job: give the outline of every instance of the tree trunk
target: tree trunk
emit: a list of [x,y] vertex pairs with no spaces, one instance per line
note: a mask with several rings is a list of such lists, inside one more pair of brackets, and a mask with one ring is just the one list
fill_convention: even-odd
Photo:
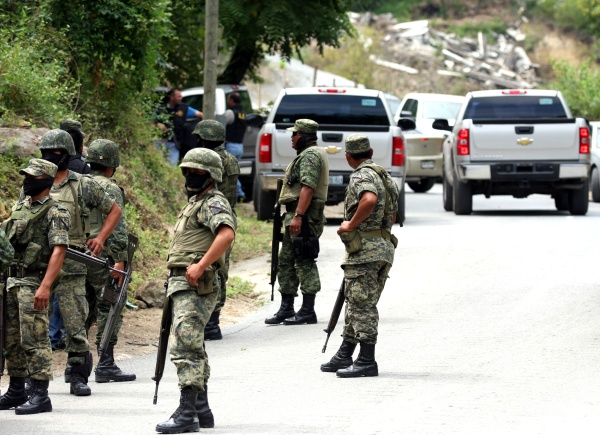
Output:
[[261,53],[255,44],[249,44],[246,42],[243,46],[239,44],[235,47],[228,64],[226,68],[217,79],[218,84],[240,84],[243,80],[250,67],[256,65],[260,62]]
[[203,119],[215,120],[215,100],[217,73],[217,54],[218,28],[219,0],[208,0],[205,2],[206,6],[205,29],[206,27],[205,50],[204,81],[203,116]]

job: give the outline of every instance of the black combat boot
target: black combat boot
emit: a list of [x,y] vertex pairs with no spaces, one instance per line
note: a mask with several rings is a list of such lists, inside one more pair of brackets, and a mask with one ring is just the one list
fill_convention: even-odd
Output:
[[204,334],[204,340],[220,340],[223,338],[222,333],[219,326],[219,321],[220,311],[213,311],[208,322],[205,327]]
[[64,371],[64,379],[65,383],[70,383],[71,381],[71,370],[72,366],[67,363],[67,364]]
[[48,394],[49,380],[38,380],[31,378],[30,380],[33,393],[23,405],[16,407],[15,412],[18,415],[35,414],[52,411],[52,404]]
[[189,386],[181,389],[180,405],[171,416],[169,420],[159,424],[156,427],[156,431],[160,433],[166,433],[170,434],[190,432],[199,432],[199,423],[198,416],[196,412],[196,404],[198,391],[197,387]]
[[28,397],[32,395],[30,394],[33,394],[33,390],[31,382],[31,379],[28,377],[26,377],[24,387],[25,393]]
[[337,377],[345,378],[360,377],[371,377],[378,376],[378,366],[374,356],[375,350],[375,344],[369,344],[360,342],[360,352],[356,361],[348,368],[336,370]]
[[199,423],[200,428],[214,428],[214,417],[208,403],[207,390],[207,385],[205,385],[203,392],[198,391],[196,402],[196,412],[198,417]]
[[117,382],[133,381],[137,378],[135,374],[123,372],[115,363],[114,358],[114,345],[109,345],[100,359],[99,355],[99,360],[95,370],[95,382],[100,383],[104,383],[112,381]]
[[277,313],[275,313],[273,317],[265,319],[265,324],[279,324],[289,317],[293,317],[296,313],[294,309],[294,300],[295,296],[288,294],[282,294],[281,305]]
[[87,360],[82,364],[74,364],[71,366],[70,387],[70,394],[74,394],[76,396],[87,396],[91,395],[91,388],[87,385],[90,372],[89,370],[88,361],[91,357],[90,352],[82,352],[80,353],[69,353],[69,358],[74,357],[83,357]]
[[357,345],[357,343],[353,343],[348,341],[343,341],[339,349],[336,354],[332,357],[330,361],[321,365],[321,371],[326,372],[336,372],[337,370],[346,368],[352,365],[352,356]]
[[10,376],[9,385],[8,389],[4,395],[0,396],[0,410],[7,410],[21,405],[27,401],[28,397],[25,392],[25,377],[14,377]]
[[303,294],[303,300],[302,305],[300,309],[295,315],[285,319],[283,322],[284,325],[294,325],[309,324],[313,324],[317,323],[317,319],[316,314],[314,310],[314,306],[315,300],[316,295]]

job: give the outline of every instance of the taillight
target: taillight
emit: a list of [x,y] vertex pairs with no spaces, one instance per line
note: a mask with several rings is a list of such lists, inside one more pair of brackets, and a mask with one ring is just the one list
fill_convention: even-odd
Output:
[[393,137],[392,158],[392,166],[405,166],[405,147],[403,138],[399,137]]
[[579,153],[582,154],[589,154],[590,150],[590,145],[589,130],[585,127],[581,127],[579,130]]
[[272,134],[263,134],[260,139],[259,146],[259,162],[264,163],[272,163]]
[[461,129],[458,134],[457,149],[457,155],[470,155],[470,150],[469,129]]

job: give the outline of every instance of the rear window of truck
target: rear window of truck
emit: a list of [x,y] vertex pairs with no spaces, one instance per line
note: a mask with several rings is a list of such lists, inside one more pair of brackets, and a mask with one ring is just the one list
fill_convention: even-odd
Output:
[[311,119],[320,124],[345,125],[366,125],[389,126],[390,122],[384,105],[380,98],[331,94],[323,95],[287,95],[282,98],[274,118],[274,123],[293,123],[298,119],[306,118]]
[[463,119],[516,119],[567,118],[565,110],[560,100],[556,97],[521,96],[503,96],[483,98],[475,98],[471,99],[464,114]]

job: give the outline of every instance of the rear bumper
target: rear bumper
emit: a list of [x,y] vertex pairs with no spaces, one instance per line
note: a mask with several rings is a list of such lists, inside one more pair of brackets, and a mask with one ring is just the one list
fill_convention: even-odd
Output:
[[407,179],[416,178],[434,178],[441,177],[443,173],[443,154],[438,155],[424,156],[408,156],[406,160],[406,174]]
[[564,179],[588,179],[590,165],[586,163],[537,162],[500,162],[502,163],[478,164],[462,164],[458,166],[459,172],[459,179],[464,181],[471,180],[488,180],[496,182],[506,182],[523,180],[536,181],[556,181]]

